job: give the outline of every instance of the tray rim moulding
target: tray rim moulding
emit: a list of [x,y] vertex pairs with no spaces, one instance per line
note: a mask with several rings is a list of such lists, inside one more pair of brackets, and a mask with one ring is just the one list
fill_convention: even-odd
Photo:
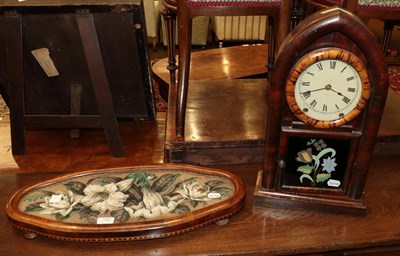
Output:
[[[238,212],[244,206],[245,200],[245,187],[242,180],[236,175],[230,172],[210,168],[180,164],[155,164],[139,166],[90,170],[70,173],[46,180],[23,188],[16,192],[9,201],[6,207],[6,213],[10,224],[23,232],[26,238],[33,238],[38,235],[53,239],[60,240],[78,242],[106,242],[140,240],[166,237],[185,233],[203,227],[212,223],[224,223],[226,219]],[[207,205],[182,214],[175,215],[164,218],[158,217],[159,219],[134,221],[121,223],[105,224],[77,223],[61,221],[42,217],[28,213],[20,208],[20,203],[27,194],[40,191],[47,187],[61,185],[63,181],[70,181],[74,179],[83,179],[91,177],[108,177],[104,175],[132,173],[141,173],[137,171],[145,171],[151,174],[164,171],[179,174],[179,170],[189,175],[193,173],[193,177],[215,177],[228,180],[232,183],[234,190],[230,196],[225,198],[221,197],[218,202]],[[175,179],[172,184],[176,184]]]

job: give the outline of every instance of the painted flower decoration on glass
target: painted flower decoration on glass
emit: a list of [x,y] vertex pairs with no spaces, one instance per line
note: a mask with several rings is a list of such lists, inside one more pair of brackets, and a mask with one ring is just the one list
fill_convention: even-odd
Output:
[[100,177],[91,179],[86,182],[78,181],[70,181],[64,184],[64,191],[53,192],[49,191],[42,191],[35,193],[24,199],[30,203],[25,207],[25,212],[37,212],[41,215],[51,215],[58,221],[65,221],[75,215],[79,216],[79,220],[94,224],[98,222],[99,217],[112,217],[115,222],[123,223],[134,220],[147,220],[160,218],[168,214],[183,214],[191,212],[200,205],[205,206],[212,200],[217,201],[232,195],[232,189],[223,186],[226,181],[212,180],[205,181],[195,177],[185,178],[179,174],[166,173],[158,175],[139,172],[127,174],[124,178],[118,177]]
[[307,142],[307,148],[298,152],[295,160],[303,164],[297,167],[297,171],[302,173],[299,178],[300,182],[304,183],[306,179],[310,181],[312,186],[316,186],[318,182],[319,183],[323,183],[329,180],[334,172],[337,165],[335,155],[336,157],[336,150],[330,147],[321,139],[312,139]]

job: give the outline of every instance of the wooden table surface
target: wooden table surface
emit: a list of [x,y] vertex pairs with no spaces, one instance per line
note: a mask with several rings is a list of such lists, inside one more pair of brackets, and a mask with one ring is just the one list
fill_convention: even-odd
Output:
[[[267,72],[266,63],[267,65],[268,48],[267,44],[254,45],[236,46],[206,50],[194,51],[191,56],[190,80],[196,80],[221,79],[232,79],[246,77]],[[155,62],[152,67],[152,71],[157,78],[161,79],[168,84],[170,79],[169,76],[169,72],[166,68],[168,64],[168,58],[163,58]]]
[[[30,240],[25,239],[20,232],[7,223],[4,208],[11,195],[19,188],[55,176],[55,173],[46,173],[2,174],[0,181],[1,192],[0,197],[0,207],[4,210],[0,211],[0,255],[83,255],[88,256],[117,255],[219,255],[246,254],[250,255],[275,254],[314,253],[319,252],[349,250],[365,255],[365,248],[380,246],[385,246],[384,249],[400,249],[400,172],[397,167],[400,163],[400,158],[381,156],[373,159],[369,177],[366,185],[365,201],[368,208],[366,216],[359,216],[339,215],[296,210],[266,208],[253,205],[253,193],[257,171],[262,167],[258,165],[242,165],[220,166],[218,168],[232,171],[238,174],[245,182],[247,195],[245,208],[232,218],[226,226],[211,225],[185,234],[161,239],[126,242],[102,243],[77,243],[58,241],[40,237]],[[386,253],[382,255],[397,255]]]

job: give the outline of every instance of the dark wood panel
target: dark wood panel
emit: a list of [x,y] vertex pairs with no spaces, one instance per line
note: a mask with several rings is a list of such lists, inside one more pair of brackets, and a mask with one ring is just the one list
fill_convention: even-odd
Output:
[[[25,92],[25,114],[32,115],[47,114],[52,115],[61,114],[65,115],[70,114],[70,91],[72,85],[80,85],[82,89],[81,114],[98,114],[97,105],[94,95],[82,45],[74,14],[31,14],[23,16],[23,37]],[[30,52],[39,48],[49,48],[50,56],[60,74],[61,75],[53,77],[48,77]]]
[[[93,90],[79,31],[74,12],[83,10],[93,12],[97,34],[116,114],[118,118],[139,119],[154,119],[155,110],[152,92],[152,82],[150,78],[150,69],[145,32],[144,16],[140,5],[134,1],[124,9],[114,9],[113,3],[109,3],[108,9],[100,9],[95,6],[79,6],[58,8],[36,7],[25,8],[29,3],[17,10],[22,13],[22,24],[25,90],[25,108],[26,114],[39,115],[37,114],[62,115],[70,114],[71,90],[72,85],[82,87],[81,102],[81,114],[98,114],[98,109]],[[60,75],[48,78],[30,51],[46,47]],[[3,65],[0,65],[0,83],[7,87],[7,76],[3,70]],[[0,57],[5,48],[0,38]],[[3,57],[1,64],[5,61]],[[0,7],[0,12],[4,11]]]
[[6,34],[5,33],[5,28],[4,17],[0,15],[0,94],[3,98],[7,105],[8,105],[8,96],[7,92],[8,90],[8,86],[6,83],[6,62],[5,41],[2,35]]
[[[69,96],[72,85],[82,85],[82,114],[94,114],[98,112],[90,81],[77,27],[73,14],[56,15],[28,15],[24,17],[26,31],[25,36],[26,43],[25,56],[30,56],[30,50],[45,47],[49,48],[54,61],[62,73],[60,77],[47,78],[41,69],[33,58],[25,58],[26,62],[26,88],[26,109],[28,114],[68,114],[70,102]],[[145,81],[143,75],[149,72],[148,62],[142,64],[138,55],[138,50],[131,16],[105,13],[95,14],[95,19],[98,30],[99,39],[117,117],[152,119],[154,114],[151,108],[152,96],[145,94],[145,87],[151,88],[150,80]],[[114,33],[116,29],[121,33]],[[151,101],[148,106],[146,100]],[[46,99],[44,105],[42,99]]]
[[137,8],[132,15],[122,15],[119,13],[98,13],[94,15],[99,41],[112,95],[117,117],[128,117],[140,119],[154,119],[154,105],[152,91],[152,82],[150,78],[150,66],[147,51],[147,42],[143,32],[144,26],[144,17]]

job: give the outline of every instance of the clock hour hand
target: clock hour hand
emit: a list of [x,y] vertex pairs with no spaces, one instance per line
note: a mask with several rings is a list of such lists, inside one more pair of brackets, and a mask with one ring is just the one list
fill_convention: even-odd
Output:
[[324,87],[322,88],[311,90],[306,91],[304,92],[299,93],[301,94],[310,94],[312,92],[321,91],[319,90],[324,90],[327,88]]
[[302,92],[299,94],[308,95],[306,94],[310,95],[312,91],[313,92],[324,90],[330,90],[334,91],[331,89],[331,85],[329,84],[323,87],[318,89],[310,90],[303,92]]

